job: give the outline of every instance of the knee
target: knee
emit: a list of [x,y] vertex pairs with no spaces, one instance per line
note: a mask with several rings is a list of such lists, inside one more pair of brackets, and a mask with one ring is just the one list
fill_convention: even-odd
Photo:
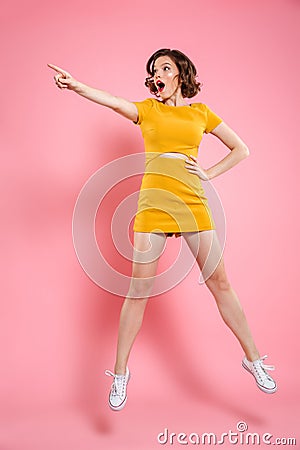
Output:
[[216,270],[205,282],[207,286],[210,290],[216,291],[228,291],[232,288],[224,271],[220,272]]
[[132,278],[131,281],[129,291],[127,297],[138,300],[139,299],[143,299],[149,297],[150,294],[153,286],[153,279],[151,278]]

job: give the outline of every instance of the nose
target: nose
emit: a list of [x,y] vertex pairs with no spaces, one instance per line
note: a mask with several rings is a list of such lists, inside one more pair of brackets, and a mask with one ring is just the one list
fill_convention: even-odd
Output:
[[157,69],[154,75],[154,79],[156,80],[160,78],[160,71],[161,70]]

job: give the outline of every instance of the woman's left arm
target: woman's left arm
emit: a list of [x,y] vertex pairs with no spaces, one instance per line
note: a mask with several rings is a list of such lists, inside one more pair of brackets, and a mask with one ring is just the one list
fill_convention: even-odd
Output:
[[220,139],[229,149],[230,153],[216,164],[208,169],[204,169],[199,166],[196,158],[191,155],[189,160],[186,160],[186,167],[190,173],[193,173],[197,175],[203,180],[209,180],[218,176],[227,171],[244,159],[249,155],[249,150],[245,143],[242,140],[226,123],[222,122],[210,132]]

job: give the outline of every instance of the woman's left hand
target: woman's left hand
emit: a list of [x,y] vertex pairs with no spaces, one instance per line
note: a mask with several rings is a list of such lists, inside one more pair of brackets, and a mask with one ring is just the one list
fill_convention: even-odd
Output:
[[209,180],[208,171],[204,169],[199,166],[196,158],[192,155],[191,155],[188,157],[190,158],[185,160],[186,164],[185,166],[188,171],[193,174],[197,175],[200,179],[204,181],[208,181]]

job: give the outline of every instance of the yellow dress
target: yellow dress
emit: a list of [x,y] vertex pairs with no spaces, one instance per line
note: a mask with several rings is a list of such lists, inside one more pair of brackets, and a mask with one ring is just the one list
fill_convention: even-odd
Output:
[[213,218],[199,177],[189,172],[185,167],[185,160],[180,158],[170,158],[160,156],[164,153],[176,152],[187,156],[191,155],[198,157],[198,148],[202,139],[203,133],[209,133],[223,120],[209,109],[207,105],[200,103],[194,103],[188,106],[169,106],[153,98],[149,98],[141,102],[134,102],[138,110],[138,121],[133,123],[140,125],[144,140],[146,157],[145,166],[145,171],[140,189],[137,212],[135,217],[133,230],[139,232],[162,232],[170,236],[174,234],[179,237],[182,232],[198,231],[215,229]]

